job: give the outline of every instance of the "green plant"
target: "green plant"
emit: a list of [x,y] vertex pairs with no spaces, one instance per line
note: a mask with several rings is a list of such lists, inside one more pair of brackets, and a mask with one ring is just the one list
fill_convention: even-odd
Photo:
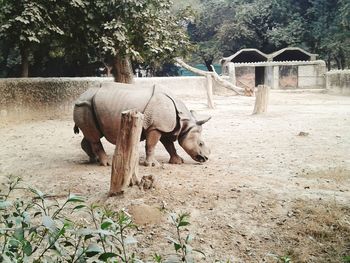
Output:
[[[130,244],[135,244],[136,240],[132,237],[132,230],[136,228],[124,211],[114,212],[95,205],[87,206],[82,197],[70,194],[62,204],[37,190],[32,188],[26,189],[17,186],[22,180],[10,178],[9,182],[5,184],[7,188],[0,197],[0,236],[1,252],[0,261],[5,262],[86,262],[89,258],[97,262],[140,262],[133,253],[128,253],[127,248]],[[11,194],[16,190],[24,190],[26,194],[31,193],[33,198],[26,202],[20,198],[11,199]],[[78,213],[86,221],[73,221],[69,215]]]
[[[72,263],[95,262],[118,262],[133,263],[142,262],[134,252],[130,252],[130,246],[138,242],[133,236],[137,230],[128,214],[123,211],[116,212],[96,205],[88,205],[82,197],[70,194],[64,200],[59,202],[54,196],[47,195],[36,189],[20,187],[21,179],[10,177],[0,192],[0,262],[65,262]],[[205,255],[200,251],[192,248],[190,244],[194,238],[185,227],[190,225],[188,213],[179,214],[171,213],[170,218],[176,230],[174,237],[168,238],[174,246],[176,254],[176,262],[194,262],[192,252],[197,252]],[[152,260],[159,263],[169,261],[158,254],[154,254]]]
[[287,263],[291,263],[291,258],[288,256],[282,256],[280,257],[279,258],[279,262]]
[[191,245],[190,245],[193,239],[193,236],[189,233],[184,236],[184,228],[190,225],[189,219],[190,215],[188,213],[184,213],[180,214],[171,213],[170,218],[172,223],[175,227],[176,228],[176,232],[175,237],[168,237],[168,238],[172,243],[174,246],[175,251],[181,262],[194,262],[193,256],[192,252],[196,252],[202,254],[205,258],[205,254],[201,251],[196,249],[193,249]]
[[350,263],[350,256],[347,256],[343,257],[343,262],[346,263]]

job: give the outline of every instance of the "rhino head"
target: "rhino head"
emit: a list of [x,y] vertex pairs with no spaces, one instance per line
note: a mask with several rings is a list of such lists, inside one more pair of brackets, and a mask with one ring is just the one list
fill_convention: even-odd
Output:
[[198,120],[194,111],[191,111],[192,118],[189,120],[182,120],[183,124],[183,128],[181,133],[179,137],[178,136],[178,141],[181,147],[190,155],[192,159],[198,162],[204,162],[208,160],[210,154],[210,150],[205,144],[201,137],[202,125],[208,121],[211,117],[201,120]]

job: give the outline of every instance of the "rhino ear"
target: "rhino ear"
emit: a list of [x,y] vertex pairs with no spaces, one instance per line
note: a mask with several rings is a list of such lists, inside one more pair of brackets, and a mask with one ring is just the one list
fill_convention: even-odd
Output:
[[194,119],[197,120],[198,115],[197,115],[196,111],[192,110],[190,110],[190,112]]
[[211,116],[207,118],[202,120],[198,120],[197,119],[196,124],[200,126],[202,125],[211,119]]
[[200,119],[198,116],[196,112],[197,111],[191,110],[191,112],[190,110],[191,114],[196,121],[196,124],[200,126],[202,125],[211,119],[211,116],[208,117],[203,119],[204,118]]

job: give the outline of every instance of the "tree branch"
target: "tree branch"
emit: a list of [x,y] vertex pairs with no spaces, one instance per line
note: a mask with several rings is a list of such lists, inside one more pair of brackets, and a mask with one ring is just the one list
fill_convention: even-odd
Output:
[[234,91],[235,92],[239,95],[244,95],[245,93],[245,89],[238,87],[227,81],[219,76],[215,71],[214,67],[212,65],[213,72],[209,72],[197,69],[187,64],[179,58],[175,58],[176,62],[182,66],[184,68],[198,75],[207,77],[208,75],[212,77],[219,85],[224,86],[224,87]]

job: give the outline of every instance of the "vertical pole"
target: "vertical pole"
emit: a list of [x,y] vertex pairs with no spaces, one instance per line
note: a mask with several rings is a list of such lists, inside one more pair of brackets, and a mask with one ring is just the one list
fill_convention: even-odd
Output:
[[112,165],[111,180],[110,187],[109,196],[112,196],[123,193],[123,190],[132,183],[137,184],[139,179],[138,178],[139,147],[139,143],[141,135],[142,129],[143,119],[143,115],[135,110],[131,110],[122,112],[121,121],[120,131],[117,138],[116,146],[113,158]]
[[228,63],[228,70],[229,76],[229,80],[232,84],[236,86],[236,79],[235,66],[233,62],[229,62],[231,63]]
[[215,107],[215,105],[213,99],[213,83],[211,74],[207,74],[206,76],[207,82],[207,100],[208,106],[210,109],[214,109]]

